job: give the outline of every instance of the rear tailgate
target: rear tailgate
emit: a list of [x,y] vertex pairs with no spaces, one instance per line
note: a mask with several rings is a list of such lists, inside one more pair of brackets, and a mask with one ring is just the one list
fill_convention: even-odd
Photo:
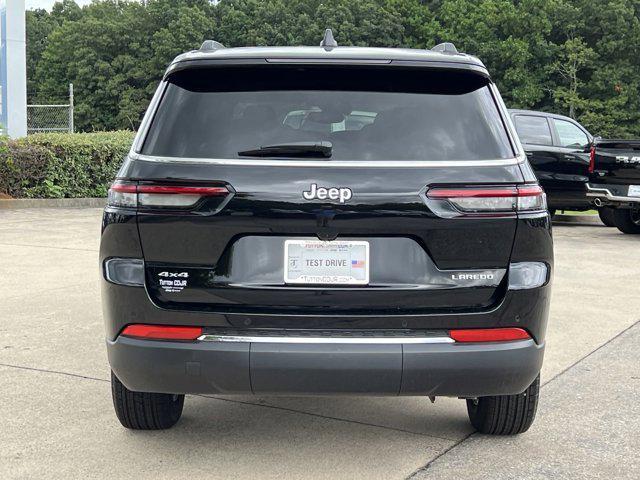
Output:
[[593,184],[608,186],[612,194],[618,196],[640,196],[640,140],[597,140],[594,145],[594,154],[591,180]]
[[[516,229],[517,217],[448,219],[438,217],[427,206],[421,194],[427,185],[450,183],[451,179],[472,184],[479,176],[491,178],[497,183],[513,184],[522,180],[519,167],[482,167],[480,172],[469,167],[372,169],[352,168],[304,168],[241,166],[174,165],[171,172],[171,178],[223,180],[236,192],[220,212],[202,206],[191,212],[139,212],[138,221],[147,272],[147,286],[152,298],[164,308],[195,309],[220,312],[291,313],[410,313],[482,309],[496,303],[504,293],[504,282]],[[285,241],[289,239],[314,239],[365,240],[370,245],[370,278],[367,286],[299,286],[284,283]],[[347,206],[303,200],[302,193],[311,182],[321,185],[349,185],[353,192],[353,199]],[[150,162],[132,162],[132,175],[142,175]],[[185,288],[165,288],[166,278],[178,274],[174,279]]]
[[[163,308],[235,313],[308,314],[330,315],[402,314],[483,310],[495,305],[504,296],[507,270],[518,221],[513,209],[498,215],[467,215],[457,219],[437,210],[447,201],[428,201],[424,191],[435,186],[467,187],[477,185],[493,188],[523,183],[523,177],[488,78],[480,73],[431,68],[306,66],[294,65],[182,70],[170,77],[141,152],[120,174],[128,182],[210,186],[225,186],[229,195],[204,200],[189,208],[139,209],[138,224],[146,268],[147,289],[154,302]],[[285,283],[285,242],[315,239],[366,242],[369,250],[368,279],[364,285],[314,285]],[[245,155],[266,145],[330,143],[333,156],[324,159],[295,157],[275,158]],[[320,189],[349,189],[349,196],[331,196]]]

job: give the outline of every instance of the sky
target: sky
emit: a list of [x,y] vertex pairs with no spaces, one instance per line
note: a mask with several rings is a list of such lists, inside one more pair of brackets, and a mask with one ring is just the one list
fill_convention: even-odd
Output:
[[[25,5],[27,10],[28,9],[43,8],[47,10],[50,10],[56,0],[25,0]],[[77,4],[81,6],[91,3],[91,0],[75,0]]]

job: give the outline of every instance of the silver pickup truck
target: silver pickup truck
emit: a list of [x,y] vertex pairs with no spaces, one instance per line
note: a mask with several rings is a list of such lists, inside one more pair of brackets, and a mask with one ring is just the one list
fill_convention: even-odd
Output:
[[640,140],[602,139],[596,138],[593,143],[591,149],[589,169],[589,181],[587,185],[587,196],[593,198],[595,204],[599,209],[603,221],[610,226],[615,226],[624,233],[635,234],[640,234]]

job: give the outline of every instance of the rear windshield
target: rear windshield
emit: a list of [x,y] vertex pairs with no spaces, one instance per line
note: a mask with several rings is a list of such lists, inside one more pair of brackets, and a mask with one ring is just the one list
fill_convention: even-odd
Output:
[[514,155],[486,78],[474,73],[420,69],[315,68],[311,67],[287,68],[188,69],[172,76],[150,128],[141,153],[154,156],[228,159],[251,158],[238,153],[267,146],[306,142],[330,142],[332,146],[331,160],[480,160],[510,158]]

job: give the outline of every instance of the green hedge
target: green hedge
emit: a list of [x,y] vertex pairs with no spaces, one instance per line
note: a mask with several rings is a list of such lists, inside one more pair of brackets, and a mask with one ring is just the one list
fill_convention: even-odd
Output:
[[125,131],[114,132],[80,133],[75,134],[61,133],[33,134],[15,141],[5,137],[0,139],[0,192],[16,198],[63,198],[102,197],[106,196],[107,190],[130,148],[135,132]]

